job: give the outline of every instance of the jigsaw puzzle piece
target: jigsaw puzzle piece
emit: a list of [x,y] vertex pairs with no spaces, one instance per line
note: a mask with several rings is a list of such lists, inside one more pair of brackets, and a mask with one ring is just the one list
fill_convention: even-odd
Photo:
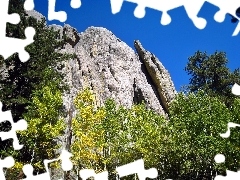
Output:
[[195,1],[189,0],[184,0],[184,7],[188,16],[192,21],[197,28],[199,29],[203,29],[205,28],[207,23],[206,19],[199,17],[198,18],[198,13],[199,13],[202,7],[206,0],[199,0]]
[[112,14],[116,14],[116,13],[120,12],[122,5],[124,0],[110,0]]
[[25,30],[25,33],[26,39],[21,39],[6,37],[0,37],[0,42],[4,42],[5,43],[0,43],[0,54],[6,59],[16,52],[19,54],[19,59],[22,61],[20,62],[25,62],[30,59],[29,53],[25,51],[25,47],[29,45],[34,42],[34,40],[33,38],[35,34],[35,29],[31,27],[27,27]]
[[136,0],[138,1],[134,0],[126,0],[126,1],[134,3],[137,3],[137,6],[134,11],[134,16],[138,18],[143,18],[145,16],[146,12],[145,7],[146,9],[147,5],[146,1],[142,0]]
[[6,25],[7,23],[5,22],[8,22],[12,24],[18,24],[20,21],[20,17],[19,15],[15,13],[11,14],[8,14],[8,12],[9,0],[1,0],[0,5],[0,28],[1,26],[0,31],[0,37],[2,37],[6,36]]
[[64,149],[63,149],[58,159],[61,160],[62,164],[61,162],[62,165],[61,166],[64,171],[69,171],[73,168],[73,164],[70,159],[70,157],[74,156],[66,150]]
[[234,95],[240,96],[240,84],[239,86],[236,82],[232,87],[232,90],[231,90]]
[[11,13],[13,14],[9,14],[7,17],[7,22],[12,23],[10,24],[15,24],[15,25],[19,23],[20,21],[20,16],[16,13]]
[[[240,19],[236,14],[237,9],[240,7],[240,3],[239,1],[231,0],[225,1],[227,0],[205,0],[207,1],[213,5],[218,6],[220,10],[214,14],[214,20],[220,23],[224,21],[227,14],[230,14],[239,20],[240,20]],[[240,30],[240,24],[238,21],[238,24],[233,33],[232,36],[237,36]]]
[[[7,111],[3,112],[1,110],[0,115],[0,123],[5,121],[9,121],[10,122],[12,127],[10,131],[6,132],[0,132],[0,136],[3,141],[7,139],[13,139],[13,148],[16,150],[18,150],[22,148],[24,146],[19,144],[19,141],[17,137],[16,131],[21,130],[26,130],[27,128],[27,122],[24,120],[23,119],[18,121],[19,122],[14,123],[12,116],[11,111]],[[0,107],[2,110],[2,104],[0,101]]]
[[[171,18],[167,12],[170,10],[183,6],[184,0],[167,0],[169,1],[163,0],[153,0],[149,1],[143,0],[125,0],[125,1],[137,4],[137,6],[134,11],[134,16],[138,18],[142,18],[145,16],[146,12],[145,8],[147,7],[158,11],[162,11],[162,15],[160,23],[163,25],[166,25],[170,23],[171,22]],[[123,0],[111,0],[110,3],[111,3],[112,13],[114,14],[118,13],[121,9],[123,2]]]
[[5,22],[8,22],[12,24],[18,24],[20,21],[20,16],[16,13],[8,14],[8,12],[9,0],[2,0],[1,5],[1,11],[0,13],[1,17],[5,17],[0,19],[3,19],[1,20],[0,21],[1,22],[5,24],[7,23]]
[[67,151],[64,149],[63,149],[59,157],[55,159],[49,160],[46,159],[42,162],[44,162],[44,165],[46,172],[41,174],[35,175],[33,175],[33,168],[31,164],[27,164],[23,166],[23,173],[25,174],[26,178],[22,180],[43,180],[41,179],[47,180],[51,180],[50,177],[50,173],[48,168],[48,164],[53,162],[61,160],[61,164],[62,168],[64,171],[68,171],[72,169],[73,165],[71,161],[70,162],[70,157],[73,155]]
[[168,11],[182,6],[184,2],[182,1],[184,0],[177,0],[179,1],[173,0],[167,0],[169,1],[161,0],[153,0],[149,1],[141,0],[127,0],[125,1],[136,3],[138,4],[134,12],[135,17],[139,18],[143,18],[144,17],[146,12],[145,9],[146,7],[150,8],[154,10],[160,11],[162,12],[162,16],[160,22],[163,25],[167,25],[171,22],[171,18],[169,14],[167,13]]
[[92,169],[84,169],[79,171],[81,172],[79,173],[81,178],[84,180],[86,180],[91,177],[94,177],[94,180],[108,180],[108,172],[106,171],[96,174],[94,170]]
[[[214,16],[215,21],[216,21],[220,23],[224,21],[226,16],[226,14],[230,14],[239,20],[240,20],[240,18],[236,15],[236,11],[240,6],[240,1],[232,0],[206,0],[210,3],[220,8],[220,9]],[[239,33],[240,29],[240,22],[238,22],[238,24],[233,33],[232,36],[236,36]]]
[[[28,164],[27,164],[23,166],[23,170],[22,168],[24,175],[25,173],[26,178],[22,179],[23,180],[51,180],[49,170],[48,172],[48,168],[47,170],[46,168],[47,172],[41,174],[35,175],[33,175],[33,169],[32,165]],[[46,162],[44,159],[45,162],[44,165]]]
[[145,180],[146,178],[150,178],[152,179],[157,178],[158,174],[158,173],[156,169],[157,168],[153,168],[146,170],[144,166],[144,162],[143,159],[142,159],[135,161],[131,163],[115,168],[118,173],[120,178],[123,177],[134,174],[137,174],[139,180]]
[[[224,179],[232,180],[236,180],[240,179],[240,171],[235,172],[233,171],[226,170],[226,176],[218,175],[213,179],[216,180],[226,180]],[[231,122],[229,123],[228,124],[228,129],[227,133],[219,135],[225,138],[229,137],[230,135],[230,127],[233,127],[240,126],[239,124],[236,124]],[[214,159],[217,164],[224,163],[225,161],[225,156],[222,154],[217,154],[214,158]]]
[[225,161],[225,156],[222,154],[217,154],[214,158],[215,162],[219,164],[220,163],[224,163]]
[[64,11],[60,11],[56,12],[55,9],[56,0],[48,0],[48,20],[50,21],[55,20],[59,20],[61,22],[65,22],[67,19],[67,13]]
[[6,157],[6,158],[2,160],[0,158],[0,180],[5,180],[5,176],[3,170],[3,168],[11,168],[14,164],[15,162],[12,156],[8,156],[10,157]]
[[171,18],[169,14],[168,15],[168,11],[172,10],[179,7],[183,6],[184,0],[177,0],[179,1],[173,0],[167,0],[169,1],[163,0],[155,0],[153,1],[148,1],[152,3],[149,3],[150,6],[147,7],[151,7],[149,8],[157,10],[159,11],[162,11],[162,16],[160,22],[163,25],[167,25],[171,23]]
[[226,171],[226,176],[218,175],[213,179],[216,180],[239,180],[240,178],[240,171],[235,172],[227,170]]
[[81,0],[71,0],[70,5],[72,8],[76,9],[81,7]]
[[236,16],[236,11],[239,6],[240,8],[240,1],[232,0],[206,0],[210,3],[220,8],[220,10],[216,13],[214,17],[215,21],[219,22],[220,23],[224,21],[225,19],[226,14],[230,14],[237,18],[239,21],[239,17]]
[[229,137],[231,132],[230,129],[231,128],[233,128],[240,127],[240,124],[235,123],[231,122],[230,121],[227,125],[227,131],[224,133],[223,133],[219,135],[224,138],[228,138]]
[[[67,13],[64,11],[55,11],[56,0],[48,0],[48,20],[50,21],[55,20],[59,20],[61,22],[65,22],[67,19]],[[71,0],[70,2],[70,6],[75,9],[80,8],[81,6],[81,0]]]
[[[2,55],[4,59],[6,59],[16,52],[19,54],[19,57],[22,62],[26,62],[29,58],[29,55],[24,49],[26,46],[34,42],[33,37],[35,35],[35,31],[33,27],[29,27],[25,29],[25,33],[26,39],[23,40],[21,39],[6,37],[6,26],[7,22],[11,23],[12,24],[18,24],[20,21],[20,17],[19,15],[15,13],[11,14],[8,14],[8,10],[9,0],[1,0],[0,3],[0,30],[0,55]],[[25,8],[29,9],[34,8],[34,5],[33,0],[27,0],[24,4]]]
[[[179,7],[184,6],[185,9],[188,16],[192,21],[195,26],[199,29],[203,29],[206,27],[207,23],[206,19],[197,16],[202,7],[205,2],[208,2],[220,8],[220,10],[214,15],[214,19],[218,22],[223,22],[225,18],[226,14],[230,14],[237,18],[239,20],[240,20],[240,18],[236,16],[236,11],[240,6],[240,2],[236,2],[235,0],[199,0],[195,1],[191,0],[152,0],[148,1],[144,0],[125,0],[125,1],[137,4],[137,6],[134,11],[134,16],[138,18],[142,18],[145,16],[146,12],[145,8],[147,7],[152,9],[157,10],[162,12],[162,16],[160,22],[163,25],[167,25],[171,22],[171,18],[169,14],[168,15],[168,11]],[[118,13],[121,9],[124,0],[110,0],[112,12],[114,14]],[[239,33],[240,29],[240,21],[238,25],[232,35],[232,36],[236,36]]]
[[[146,1],[142,0],[125,0],[125,1],[137,4],[137,6],[134,11],[134,16],[138,18],[142,18],[144,17],[146,12],[145,11],[145,7],[147,7],[146,4],[147,4]],[[112,13],[115,14],[119,12],[120,12],[122,5],[124,0],[110,0]]]
[[234,36],[238,35],[238,34],[240,31],[240,22],[238,22],[238,24],[233,33],[232,36]]
[[27,11],[33,10],[35,5],[34,4],[34,0],[25,0],[24,5],[24,9]]
[[22,169],[24,174],[25,174],[26,178],[22,179],[23,180],[51,180],[50,175],[49,169],[48,168],[48,164],[55,161],[58,161],[59,159],[46,160],[46,159],[43,161],[46,172],[41,174],[35,175],[33,175],[33,170],[34,170],[32,165],[30,164],[28,164],[24,165]]

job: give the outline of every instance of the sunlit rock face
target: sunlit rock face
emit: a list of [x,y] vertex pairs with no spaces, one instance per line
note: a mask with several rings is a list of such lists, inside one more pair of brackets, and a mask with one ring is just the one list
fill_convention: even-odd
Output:
[[[85,31],[80,33],[74,28],[69,25],[65,24],[64,27],[57,25],[50,25],[49,28],[60,31],[61,36],[66,35],[67,38],[65,47],[56,50],[65,53],[76,54],[76,58],[70,59],[64,63],[64,67],[62,71],[66,74],[64,80],[70,86],[70,91],[65,93],[63,96],[64,105],[67,111],[66,121],[67,127],[66,132],[59,142],[65,147],[69,147],[71,143],[72,139],[70,138],[71,120],[75,115],[76,111],[73,104],[73,100],[79,91],[88,86],[94,93],[96,97],[98,106],[102,106],[107,98],[111,98],[115,100],[118,105],[122,105],[128,108],[135,104],[143,102],[146,104],[146,107],[151,109],[167,118],[169,104],[174,98],[177,92],[169,74],[157,57],[148,51],[144,49],[140,42],[136,40],[134,43],[135,50],[134,50],[118,38],[110,31],[102,27],[88,27]],[[60,170],[52,170],[52,178],[55,179],[63,178],[63,172]],[[45,17],[37,12],[31,11],[28,15],[35,17],[39,20]],[[73,180],[76,175],[72,174]]]
[[[144,101],[147,107],[152,109],[162,115],[166,116],[168,111],[168,104],[172,101],[176,94],[176,90],[169,74],[157,57],[145,49],[137,39],[134,43],[135,50],[134,50],[118,38],[110,31],[101,27],[88,27],[85,31],[80,33],[74,28],[69,25],[65,24],[64,27],[57,25],[51,25],[48,27],[60,31],[61,36],[66,35],[67,39],[67,43],[59,52],[75,53],[77,57],[66,62],[63,71],[66,73],[65,80],[70,86],[70,93],[65,94],[63,98],[66,108],[71,106],[73,97],[75,96],[77,92],[85,87],[90,87],[94,92],[97,97],[98,105],[102,105],[107,98],[112,98],[119,104],[130,107],[135,103],[139,103]],[[42,18],[47,19],[36,11],[27,11],[27,14],[36,18],[39,20]]]
[[66,80],[72,88],[71,93],[67,95],[73,97],[78,91],[84,87],[90,87],[97,97],[98,105],[102,105],[107,98],[112,98],[119,104],[130,107],[135,103],[139,103],[144,101],[147,107],[152,109],[162,115],[166,116],[168,111],[168,103],[176,96],[176,91],[170,76],[168,72],[157,58],[152,54],[143,48],[139,41],[134,41],[137,53],[125,43],[118,38],[110,31],[101,27],[90,27],[80,34],[75,29],[66,24],[61,30],[69,37],[69,43],[60,51],[65,52],[75,53],[77,57],[66,62],[64,71],[67,73]]

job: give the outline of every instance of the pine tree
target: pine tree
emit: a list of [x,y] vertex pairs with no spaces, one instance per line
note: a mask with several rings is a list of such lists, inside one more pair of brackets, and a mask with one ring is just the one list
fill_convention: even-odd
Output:
[[240,69],[238,68],[231,72],[227,66],[228,60],[226,56],[226,53],[222,52],[216,52],[212,55],[208,55],[204,52],[197,51],[193,56],[189,57],[189,61],[185,69],[190,76],[190,82],[187,88],[190,92],[196,93],[200,90],[202,90],[207,94],[211,96],[217,96],[229,107],[235,96],[231,92],[231,88],[234,83],[240,83]]
[[[60,40],[59,37],[60,37],[59,32],[55,32],[53,29],[49,29],[45,24],[45,20],[39,21],[32,17],[27,17],[27,16],[23,8],[24,1],[20,0],[11,0],[9,8],[9,13],[18,13],[21,18],[20,24],[14,25],[8,24],[6,32],[8,36],[23,39],[25,38],[24,33],[25,28],[29,26],[34,27],[36,31],[36,35],[34,37],[34,43],[26,47],[26,50],[30,53],[30,58],[27,62],[23,63],[19,60],[19,58],[17,54],[12,55],[11,57],[5,60],[1,59],[1,65],[6,68],[7,77],[1,77],[0,82],[1,91],[0,98],[5,106],[4,109],[6,110],[11,109],[15,120],[21,119],[24,112],[26,112],[26,107],[29,103],[30,97],[33,90],[39,89],[45,85],[49,81],[54,81],[61,91],[67,88],[62,80],[64,75],[58,72],[57,69],[61,70],[60,63],[72,56],[60,53],[55,50],[63,47],[64,43],[65,43],[64,39]],[[59,64],[59,68],[55,66]]]

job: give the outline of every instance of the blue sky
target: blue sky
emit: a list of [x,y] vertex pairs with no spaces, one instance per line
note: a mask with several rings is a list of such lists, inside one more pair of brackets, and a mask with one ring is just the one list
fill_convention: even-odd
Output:
[[[214,15],[219,9],[219,8],[208,3],[205,3],[198,15],[198,16],[206,19],[208,23],[204,30],[197,29],[188,17],[184,8],[181,7],[168,11],[172,19],[171,24],[164,26],[160,24],[161,12],[147,8],[145,17],[141,19],[136,18],[133,13],[136,6],[134,3],[124,2],[121,11],[116,14],[111,14],[111,9],[110,0],[82,0],[82,6],[78,9],[73,9],[70,5],[70,0],[56,0],[56,11],[64,10],[68,15],[68,20],[64,23],[69,24],[80,32],[85,31],[89,26],[104,27],[111,31],[119,38],[133,48],[133,41],[137,39],[142,43],[143,47],[153,53],[158,57],[170,74],[178,92],[180,87],[189,83],[189,77],[184,69],[188,61],[188,57],[193,55],[198,50],[205,51],[209,54],[212,54],[216,51],[223,51],[227,53],[227,57],[229,61],[228,67],[232,70],[240,67],[240,32],[238,36],[232,36],[233,33],[237,24],[231,23],[231,19],[228,15],[223,23],[219,23],[214,20]],[[48,9],[48,0],[35,1],[35,9],[47,17]],[[49,21],[48,24],[64,24],[57,21]]]

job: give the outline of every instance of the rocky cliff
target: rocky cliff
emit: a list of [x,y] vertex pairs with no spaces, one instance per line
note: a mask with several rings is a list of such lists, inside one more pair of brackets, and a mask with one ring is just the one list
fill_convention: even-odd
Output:
[[[176,92],[174,85],[168,72],[156,56],[144,49],[140,42],[137,39],[134,43],[135,51],[118,38],[110,31],[102,27],[88,27],[85,31],[80,33],[74,28],[69,25],[64,25],[64,27],[56,25],[50,25],[56,30],[60,30],[61,34],[64,34],[69,38],[64,48],[60,50],[62,52],[75,53],[77,57],[66,62],[63,70],[66,74],[65,80],[70,87],[70,93],[64,94],[63,98],[65,107],[69,111],[69,115],[66,119],[68,122],[75,113],[73,105],[73,99],[79,91],[85,87],[90,87],[96,95],[98,105],[101,106],[107,98],[112,98],[119,104],[130,107],[135,103],[139,103],[144,101],[147,107],[166,117],[168,112],[168,104],[174,99]],[[63,140],[65,143],[71,141],[69,138],[69,127]],[[36,12],[32,11],[28,14],[40,19],[41,15]]]
[[[64,102],[70,106],[71,102],[71,98],[75,96],[78,91],[84,87],[90,87],[96,95],[98,100],[98,105],[102,105],[107,98],[111,97],[119,104],[129,107],[136,103],[145,102],[147,106],[162,115],[166,116],[168,109],[168,104],[174,97],[176,93],[173,83],[169,74],[159,60],[152,54],[143,48],[139,41],[135,41],[134,43],[137,53],[107,29],[99,27],[90,27],[85,32],[79,33],[73,28],[66,24],[62,29],[63,34],[65,34],[69,37],[69,41],[61,51],[75,53],[78,58],[69,60],[65,65],[66,79],[71,88],[71,93],[64,96]],[[62,27],[56,26],[54,28],[60,28]]]
[[[125,43],[118,38],[110,31],[101,27],[88,27],[85,31],[80,33],[74,28],[69,25],[65,24],[64,27],[57,25],[49,25],[56,30],[60,30],[61,34],[67,36],[68,40],[64,48],[60,50],[61,52],[74,53],[77,55],[77,59],[71,59],[65,63],[65,67],[63,70],[66,74],[65,80],[71,88],[70,94],[65,94],[63,98],[66,107],[70,107],[72,103],[72,100],[78,91],[85,87],[89,87],[93,90],[97,97],[98,105],[102,105],[107,98],[113,98],[117,103],[125,106],[126,107],[131,107],[134,103],[145,102],[146,106],[154,110],[160,114],[166,116],[168,111],[168,105],[175,96],[176,92],[174,85],[168,72],[156,56],[150,52],[144,49],[139,40],[133,41],[136,52]],[[35,11],[29,11],[28,14],[37,18],[37,19],[44,18],[41,14]]]

